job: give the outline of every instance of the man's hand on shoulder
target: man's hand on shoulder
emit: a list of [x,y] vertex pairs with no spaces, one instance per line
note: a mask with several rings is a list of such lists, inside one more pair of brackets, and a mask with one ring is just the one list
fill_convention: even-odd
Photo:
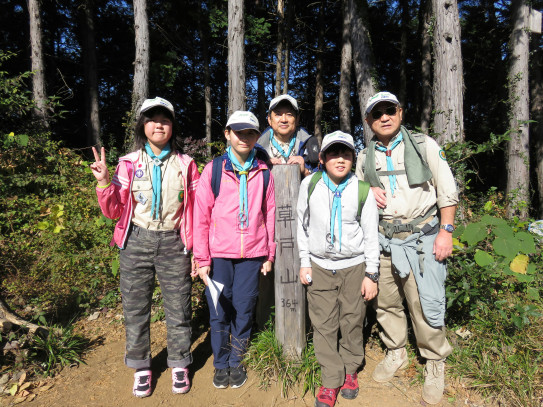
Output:
[[379,187],[371,187],[373,193],[377,204],[377,207],[382,209],[386,207],[386,191],[383,189]]

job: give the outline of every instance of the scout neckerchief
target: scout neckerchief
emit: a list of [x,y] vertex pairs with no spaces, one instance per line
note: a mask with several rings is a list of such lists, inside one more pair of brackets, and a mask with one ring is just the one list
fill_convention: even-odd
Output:
[[272,144],[285,159],[287,161],[291,154],[296,142],[296,136],[292,137],[290,141],[289,146],[287,153],[285,153],[285,152],[277,141],[274,136],[273,130],[270,130],[270,141]]
[[333,246],[334,242],[334,234],[336,214],[338,219],[339,241],[339,249],[341,252],[342,226],[342,218],[341,199],[342,193],[346,187],[351,176],[351,172],[343,179],[341,183],[337,186],[331,181],[326,172],[323,171],[322,176],[323,181],[328,188],[332,191],[334,195],[331,212],[330,223],[331,238],[330,242]]
[[[392,162],[391,154],[392,150],[403,140],[403,135],[400,133],[389,148],[385,147],[380,141],[376,142],[375,147],[378,151],[384,152],[386,156],[387,171],[394,171],[393,160]],[[396,176],[397,175],[393,174],[389,176],[389,181],[391,190],[391,194],[394,195],[394,189],[398,186]]]
[[232,163],[234,169],[238,171],[240,175],[239,202],[239,212],[238,219],[240,223],[240,228],[246,228],[249,226],[247,184],[247,177],[249,169],[252,167],[254,158],[256,154],[255,149],[252,149],[243,166],[239,162],[232,152],[232,148],[230,145],[227,149],[228,157]]
[[152,184],[153,190],[151,212],[151,218],[158,219],[161,200],[161,188],[162,178],[161,167],[163,163],[164,158],[168,156],[171,151],[171,148],[169,143],[165,145],[158,157],[154,154],[148,141],[145,145],[145,149],[147,153],[151,158],[153,163],[152,178]]

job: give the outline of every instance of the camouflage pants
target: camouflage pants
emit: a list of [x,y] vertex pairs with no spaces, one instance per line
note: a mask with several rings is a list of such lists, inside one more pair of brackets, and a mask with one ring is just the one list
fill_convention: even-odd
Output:
[[191,339],[191,282],[190,271],[191,267],[190,256],[183,253],[184,245],[177,231],[156,232],[132,226],[125,249],[120,253],[120,284],[125,322],[126,338],[125,364],[129,367],[137,369],[151,367],[150,331],[151,303],[155,280],[155,272],[160,283],[166,320],[168,357],[167,362],[169,367],[186,367],[192,363],[192,356],[190,351]]

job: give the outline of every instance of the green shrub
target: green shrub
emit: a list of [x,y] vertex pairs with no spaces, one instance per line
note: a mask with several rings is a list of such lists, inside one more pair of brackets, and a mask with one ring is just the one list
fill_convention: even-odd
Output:
[[[94,182],[86,161],[74,152],[62,147],[61,143],[49,139],[47,135],[28,136],[11,134],[1,136],[0,143],[3,147],[0,156],[0,251],[4,266],[0,271],[0,289],[12,306],[27,317],[42,311],[57,318],[66,312],[96,303],[117,285],[115,275],[118,269],[117,250],[109,246],[114,222],[103,217],[98,206],[94,189]],[[28,310],[27,305],[37,309]]]

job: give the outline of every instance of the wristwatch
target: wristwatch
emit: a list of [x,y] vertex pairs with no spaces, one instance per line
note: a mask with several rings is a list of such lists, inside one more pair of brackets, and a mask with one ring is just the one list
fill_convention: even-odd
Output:
[[371,273],[367,273],[366,271],[365,276],[366,277],[367,277],[371,280],[376,283],[378,283],[380,275],[379,272]]
[[446,231],[451,233],[454,232],[455,229],[453,225],[451,224],[444,224],[440,226],[440,229],[442,229]]

